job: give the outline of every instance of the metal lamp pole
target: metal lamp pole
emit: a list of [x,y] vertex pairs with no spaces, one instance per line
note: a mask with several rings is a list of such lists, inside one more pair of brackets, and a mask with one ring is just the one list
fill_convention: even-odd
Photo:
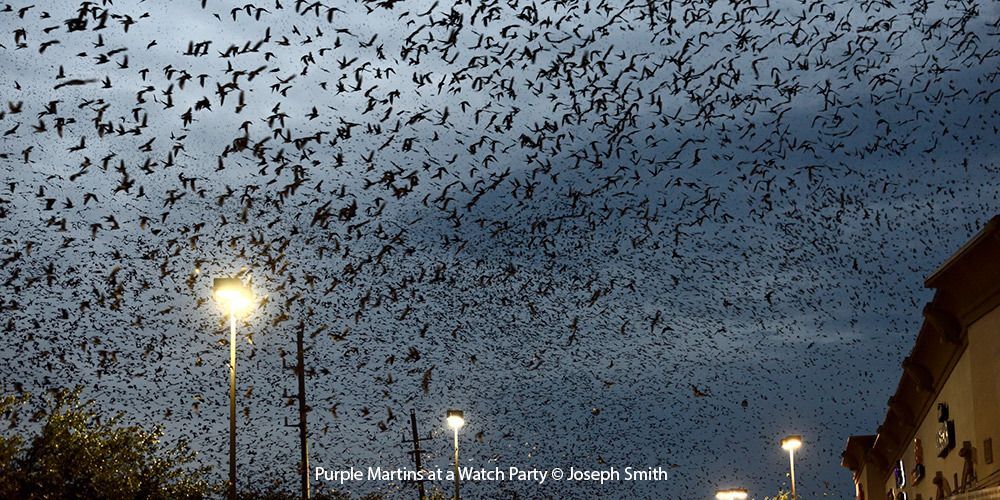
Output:
[[790,465],[790,470],[791,490],[792,500],[797,500],[795,477],[794,460],[794,449],[789,449]]
[[454,464],[455,500],[460,500],[460,479],[459,460],[458,431],[464,424],[464,414],[461,410],[449,409],[446,415],[446,422],[454,431]]
[[233,305],[230,309],[230,382],[229,393],[230,415],[229,464],[229,481],[228,496],[229,500],[236,500],[236,483],[237,479],[236,458],[236,329],[235,308]]
[[236,458],[236,314],[249,311],[253,303],[253,294],[239,278],[215,278],[213,284],[213,294],[223,310],[228,312],[230,327],[230,364],[229,407],[230,411],[229,420],[230,427],[229,452],[229,470],[228,495],[229,500],[236,500],[237,465]]
[[788,451],[790,462],[790,475],[792,500],[798,500],[796,489],[794,463],[794,456],[795,450],[799,449],[802,445],[802,437],[798,435],[793,435],[785,438],[781,441],[781,445],[784,450]]
[[455,500],[460,500],[460,488],[459,465],[459,458],[458,435],[458,429],[457,426],[454,430],[454,458],[455,480]]

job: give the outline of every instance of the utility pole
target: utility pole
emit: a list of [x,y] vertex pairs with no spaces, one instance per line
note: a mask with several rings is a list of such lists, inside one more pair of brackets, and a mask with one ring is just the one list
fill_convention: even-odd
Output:
[[[297,327],[296,345],[297,349],[297,364],[292,368],[297,377],[298,389],[297,397],[298,401],[299,421],[298,425],[288,425],[286,416],[285,421],[286,427],[299,427],[300,455],[301,499],[306,500],[310,499],[309,462],[307,431],[307,413],[309,409],[306,403],[304,355],[304,336],[305,324],[301,319]],[[283,367],[288,368],[284,363],[284,358],[282,358]]]
[[[404,438],[403,443],[413,442],[413,450],[407,453],[413,455],[416,469],[418,472],[422,471],[421,458],[422,451],[419,444],[421,440],[427,440],[431,439],[431,436],[420,438],[418,433],[415,412],[412,408],[410,411],[410,418],[411,434],[412,438],[408,440]],[[425,479],[421,479],[417,481],[419,496],[419,500],[426,500],[426,496],[424,486]]]
[[297,365],[296,372],[298,379],[298,397],[299,415],[300,419],[299,426],[301,457],[302,500],[306,500],[310,499],[309,467],[307,433],[307,416],[308,408],[306,403],[305,380],[304,353],[304,322],[300,322],[297,334]]

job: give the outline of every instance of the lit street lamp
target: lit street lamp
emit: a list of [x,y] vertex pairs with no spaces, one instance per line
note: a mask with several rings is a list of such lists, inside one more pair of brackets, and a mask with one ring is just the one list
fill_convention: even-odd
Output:
[[746,489],[738,488],[731,489],[721,490],[717,491],[715,499],[719,500],[744,500],[748,497],[748,493]]
[[228,490],[228,499],[236,500],[236,355],[236,315],[249,312],[253,304],[253,297],[251,292],[238,278],[215,278],[213,284],[213,294],[221,309],[229,315],[230,323],[230,429],[229,464],[230,468]]
[[460,500],[460,488],[459,463],[458,430],[465,424],[463,410],[448,409],[446,418],[447,424],[454,432],[454,460],[455,500]]
[[802,438],[798,435],[791,435],[781,441],[781,445],[784,450],[788,451],[790,459],[790,471],[791,493],[793,500],[797,500],[795,480],[794,457],[795,450],[799,449],[802,445]]

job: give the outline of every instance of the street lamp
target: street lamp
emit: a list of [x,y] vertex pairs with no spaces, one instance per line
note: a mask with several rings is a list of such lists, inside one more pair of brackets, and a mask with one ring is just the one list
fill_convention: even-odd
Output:
[[792,435],[785,438],[781,441],[781,445],[784,450],[788,451],[790,459],[790,471],[791,491],[792,499],[794,500],[798,499],[796,492],[795,478],[794,461],[794,452],[802,446],[802,439],[800,435]]
[[230,469],[228,491],[228,499],[236,500],[236,358],[236,316],[250,311],[253,304],[253,294],[238,278],[215,278],[213,282],[213,294],[221,309],[229,315],[230,323],[230,430],[229,463]]
[[738,488],[733,488],[735,489],[718,490],[715,498],[718,500],[744,500],[748,497],[748,493],[746,489]]
[[463,410],[449,409],[446,416],[446,421],[448,426],[454,430],[454,469],[455,491],[455,500],[460,500],[460,486],[459,463],[458,430],[465,425]]

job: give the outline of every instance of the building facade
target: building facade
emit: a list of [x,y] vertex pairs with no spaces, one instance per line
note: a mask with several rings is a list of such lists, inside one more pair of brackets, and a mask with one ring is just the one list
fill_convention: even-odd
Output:
[[894,395],[889,399],[885,418],[874,435],[850,437],[842,455],[842,465],[853,472],[857,500],[933,500],[1000,499],[1000,425],[1000,216],[996,216],[928,278],[924,285],[935,290],[933,298],[923,309],[923,322],[912,350],[902,363],[902,374]]

